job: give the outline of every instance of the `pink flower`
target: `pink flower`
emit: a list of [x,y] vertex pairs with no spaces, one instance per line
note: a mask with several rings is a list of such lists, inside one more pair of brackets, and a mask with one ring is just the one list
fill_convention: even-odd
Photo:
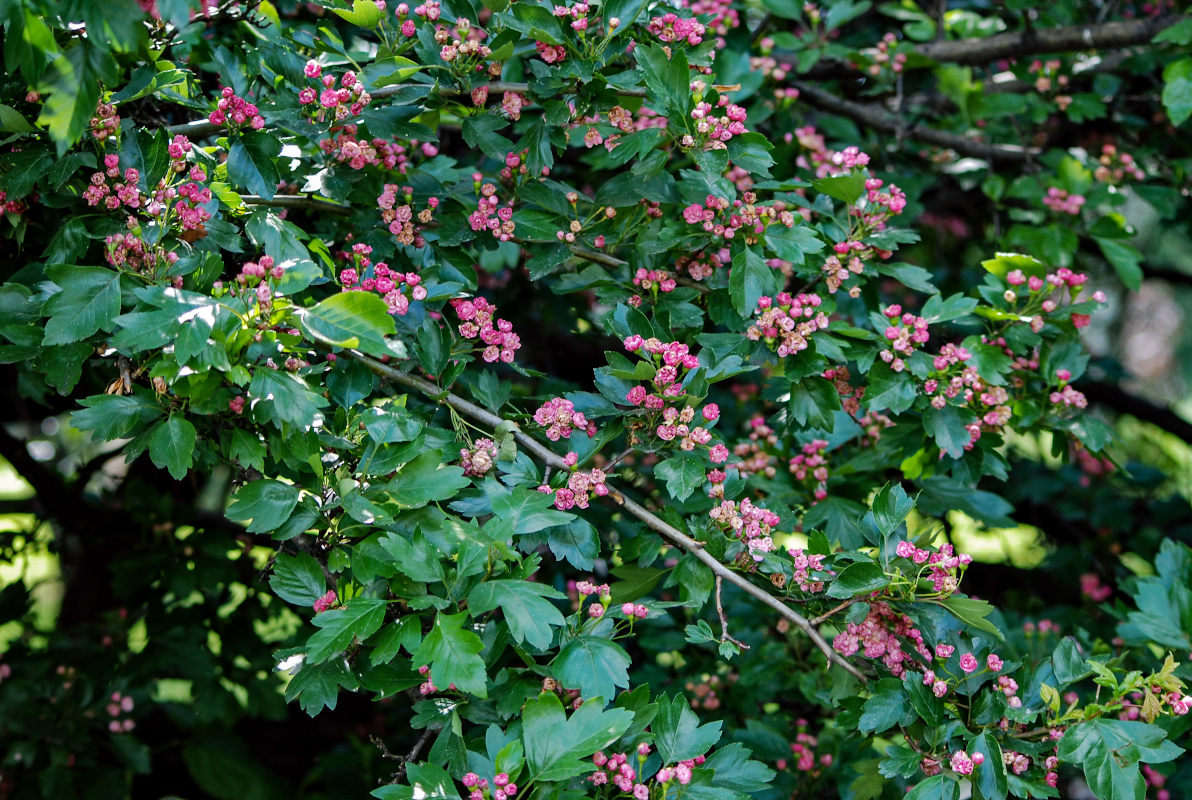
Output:
[[978,662],[975,656],[971,653],[966,653],[961,658],[959,663],[962,670],[966,673],[973,673],[978,667]]
[[995,672],[1000,671],[1003,666],[1003,661],[995,654],[990,653],[987,657],[986,663],[989,670]]
[[951,756],[950,763],[952,770],[958,774],[963,775],[969,775],[973,773],[974,763],[965,751],[957,751]]
[[312,606],[316,614],[326,611],[332,607],[337,603],[337,596],[334,590],[329,590],[322,596],[315,601]]

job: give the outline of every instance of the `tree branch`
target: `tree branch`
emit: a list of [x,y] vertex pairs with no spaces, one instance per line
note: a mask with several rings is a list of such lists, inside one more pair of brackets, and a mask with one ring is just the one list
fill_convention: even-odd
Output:
[[907,126],[896,116],[876,106],[847,100],[805,82],[792,82],[793,86],[799,90],[801,100],[816,108],[848,118],[862,125],[878,131],[896,135],[900,133],[905,137],[953,150],[959,154],[1009,165],[1019,165],[1039,155],[1039,151],[1028,149],[1018,145],[983,143],[972,138],[944,132],[916,125]]
[[[733,584],[777,612],[805,633],[829,660],[863,682],[868,680],[856,667],[839,655],[810,622],[783,602],[722,563],[704,549],[703,544],[662,520],[650,511],[624,495],[610,485],[610,497],[630,514],[672,543],[691,553],[721,579]],[[377,375],[396,384],[419,392],[486,426],[495,428],[506,420],[430,382],[380,362],[356,351],[348,351],[348,355],[366,366]],[[519,428],[515,428],[513,434],[517,443],[547,465],[569,472],[571,467],[559,456]]]
[[[369,93],[374,100],[387,98],[412,88],[426,88],[428,92],[433,91],[440,97],[454,97],[466,94],[463,90],[452,87],[441,87],[429,84],[415,83],[400,83],[381,87]],[[193,139],[211,135],[222,131],[225,126],[212,124],[206,119],[202,119],[166,127],[167,134],[174,135],[181,134]],[[490,96],[511,92],[525,94],[529,94],[529,84],[517,82],[493,82],[483,85],[488,89]],[[628,97],[646,97],[646,90],[627,88],[615,90],[617,95]]]
[[1078,387],[1090,401],[1107,406],[1121,413],[1130,415],[1142,421],[1155,425],[1187,442],[1192,443],[1192,424],[1171,410],[1153,403],[1141,397],[1127,392],[1116,385],[1099,382],[1081,382]]
[[1005,58],[1015,58],[1048,53],[1122,48],[1147,44],[1161,31],[1188,17],[1172,15],[1145,19],[1082,25],[999,34],[986,38],[921,43],[914,48],[916,54],[937,62],[947,62],[964,65],[979,65]]

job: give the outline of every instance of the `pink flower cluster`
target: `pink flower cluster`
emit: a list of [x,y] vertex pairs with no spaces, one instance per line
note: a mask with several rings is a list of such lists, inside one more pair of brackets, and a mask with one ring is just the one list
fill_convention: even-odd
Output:
[[596,432],[596,425],[588,421],[583,413],[575,411],[573,402],[559,397],[548,400],[534,412],[533,418],[538,425],[546,429],[546,437],[552,441],[557,441],[561,438],[569,439],[574,429],[586,432],[589,437],[594,436]]
[[480,438],[470,447],[460,448],[460,465],[463,469],[465,475],[476,477],[482,477],[492,469],[498,456],[498,448],[492,440],[487,438]]
[[1097,573],[1083,573],[1080,577],[1081,594],[1093,602],[1098,603],[1103,602],[1109,598],[1112,594],[1113,590],[1111,586],[1103,584]]
[[903,313],[900,305],[894,304],[886,308],[883,313],[891,322],[884,332],[884,336],[890,344],[890,348],[879,353],[880,357],[896,372],[905,370],[904,356],[909,356],[913,351],[916,344],[925,344],[930,338],[927,321],[909,312]]
[[811,576],[812,572],[826,572],[829,576],[835,574],[833,570],[827,570],[823,563],[824,555],[807,553],[801,548],[788,548],[787,553],[791,557],[794,569],[792,581],[801,591],[814,594],[822,592],[826,585],[824,580],[815,579]]
[[[795,769],[800,772],[810,773],[812,777],[817,777],[820,773],[822,767],[830,767],[834,760],[832,753],[825,753],[816,758],[815,749],[818,745],[818,738],[808,733],[806,729],[807,723],[806,719],[800,719],[795,722],[799,729],[797,733],[795,742],[790,743],[790,750],[795,759]],[[780,770],[788,769],[787,759],[778,759],[775,766]]]
[[1112,185],[1120,185],[1128,179],[1139,181],[1145,180],[1146,174],[1138,165],[1136,161],[1130,153],[1118,150],[1114,144],[1105,144],[1097,161],[1098,166],[1094,170],[1095,180]]
[[97,106],[95,116],[91,118],[90,123],[91,133],[96,140],[103,141],[119,132],[120,118],[116,112],[116,108],[114,104],[100,102]]
[[780,523],[780,517],[775,513],[753,504],[749,498],[743,498],[740,503],[730,500],[723,500],[709,512],[709,517],[728,535],[741,540],[745,543],[749,555],[755,561],[762,561],[765,553],[774,551],[776,547],[772,537],[773,529]]
[[541,41],[536,41],[536,46],[540,57],[546,64],[553,64],[561,62],[567,57],[567,50],[561,45],[551,45]]
[[1066,190],[1055,187],[1049,187],[1043,199],[1044,205],[1055,212],[1078,216],[1087,199],[1083,195],[1071,194]]
[[[142,196],[137,185],[140,179],[140,171],[130,167],[122,173],[119,168],[119,156],[107,153],[104,157],[104,170],[95,172],[82,196],[89,206],[97,206],[102,202],[106,209],[115,210],[123,206],[130,209],[139,209],[142,205]],[[114,179],[110,185],[108,179]]]
[[956,554],[951,544],[947,543],[941,545],[938,551],[933,553],[927,550],[915,547],[910,541],[901,541],[896,548],[896,553],[899,557],[907,559],[918,565],[926,565],[930,568],[927,578],[932,581],[934,591],[938,593],[950,593],[956,590],[964,570],[973,561],[969,554]]
[[[357,136],[358,126],[350,124],[331,129],[335,137],[320,139],[319,144],[320,149],[340,163],[345,163],[353,169],[358,170],[373,166],[396,171],[400,174],[405,175],[411,163],[411,150],[401,143],[374,138],[370,141],[362,141]],[[436,155],[438,151],[434,145],[425,142],[419,150],[428,157]],[[411,148],[417,147],[417,142],[410,141]]]
[[887,66],[895,74],[902,72],[907,60],[907,54],[902,52],[896,52],[897,44],[897,36],[893,33],[888,31],[877,45],[873,57],[873,62],[867,70],[871,76],[879,76]]
[[630,602],[622,603],[621,609],[621,613],[629,620],[645,619],[649,612],[647,607],[642,604],[635,604]]
[[676,262],[676,271],[680,273],[685,271],[692,280],[699,281],[711,276],[716,270],[723,267],[729,260],[727,250],[707,255],[702,251],[697,252],[689,255],[685,254],[679,256]]
[[[136,232],[110,234],[105,240],[105,259],[113,267],[128,269],[134,272],[141,273],[150,272],[158,263],[159,249],[147,244]],[[178,260],[178,254],[167,251],[164,255],[168,263],[172,264]]]
[[699,138],[695,138],[685,134],[680,141],[681,146],[685,148],[695,147],[699,143],[705,150],[724,149],[728,140],[749,131],[745,126],[746,110],[741,106],[731,103],[727,97],[721,96],[716,107],[701,101],[696,104],[690,115],[696,122],[695,128]]
[[632,280],[633,284],[645,292],[650,292],[655,299],[659,292],[666,293],[673,291],[677,286],[675,279],[666,270],[648,270],[644,268],[638,268]]
[[488,34],[481,28],[473,25],[468,18],[459,18],[452,29],[442,26],[436,27],[435,40],[441,47],[439,57],[446,63],[453,64],[457,71],[470,72],[479,67],[481,62],[491,56],[491,49],[482,43]]
[[[419,673],[427,679],[419,685],[419,693],[424,696],[436,693],[442,690],[434,683],[428,666],[424,665],[419,668]],[[448,690],[455,691],[457,687],[453,683],[448,686]]]
[[746,337],[752,341],[762,341],[782,358],[809,348],[812,334],[828,327],[829,321],[827,314],[816,311],[822,305],[822,298],[814,294],[801,293],[795,296],[782,292],[773,298],[766,296],[759,298],[756,318],[746,331]]
[[740,232],[746,243],[756,243],[770,224],[780,224],[790,229],[796,225],[796,215],[779,200],[770,206],[757,204],[757,196],[753,191],[743,193],[742,197],[731,202],[726,199],[709,194],[702,205],[697,203],[687,206],[681,214],[688,224],[698,225],[707,233],[731,242]]
[[468,216],[472,231],[490,231],[494,237],[501,241],[510,241],[515,231],[515,224],[512,219],[513,211],[512,204],[498,209],[500,202],[496,194],[497,188],[495,184],[487,183],[479,185],[482,178],[481,173],[476,173],[472,176],[480,191],[477,210]]
[[11,201],[7,200],[7,193],[4,191],[0,191],[0,211],[9,214],[20,214],[27,210],[27,206],[25,202],[20,200],[15,200]]
[[[633,800],[647,800],[650,795],[650,784],[638,782],[638,774],[650,752],[649,744],[642,743],[637,746],[637,769],[630,765],[627,755],[623,753],[607,755],[602,751],[595,753],[592,760],[597,769],[584,780],[596,786],[613,785],[623,793],[632,796]],[[677,782],[680,786],[685,786],[691,782],[695,767],[705,762],[704,756],[699,756],[693,759],[685,760],[673,766],[664,766],[651,778],[654,784],[661,787],[665,796],[666,787],[673,782]]]
[[828,441],[816,439],[802,446],[802,452],[790,458],[788,466],[791,474],[799,481],[807,481],[809,477],[816,483],[813,493],[816,502],[827,498],[827,481],[829,474],[826,452]]
[[889,218],[899,215],[905,209],[907,201],[906,194],[893,183],[886,187],[882,179],[871,177],[865,180],[866,195],[865,203],[850,207],[850,215],[859,217],[869,231],[879,231],[884,229]]
[[704,25],[694,18],[683,18],[671,12],[664,15],[652,18],[648,24],[648,31],[664,43],[685,42],[693,46],[698,45],[703,41],[703,36],[706,30]]
[[338,276],[345,291],[358,291],[375,292],[384,299],[391,314],[403,316],[407,313],[411,300],[424,300],[428,293],[421,283],[421,277],[413,272],[404,274],[392,269],[383,261],[373,265],[370,258],[372,247],[362,243],[352,245],[351,253],[337,253],[340,258],[351,258],[353,266],[343,269]]
[[133,698],[116,691],[109,696],[109,701],[105,707],[107,714],[112,718],[108,723],[108,730],[113,733],[127,733],[135,729],[135,722],[130,718],[119,719],[121,715],[131,713],[136,705]]
[[[417,25],[413,17],[409,17],[410,9],[408,3],[402,2],[396,8],[396,16],[401,21],[399,29],[403,37],[413,38],[417,31]],[[420,4],[414,8],[414,15],[420,19],[433,22],[439,20],[441,13],[441,6],[438,0],[428,0],[427,2]]]
[[337,593],[333,590],[329,590],[313,602],[312,607],[316,614],[325,612],[338,604]]
[[[430,224],[433,220],[435,211],[439,204],[439,198],[431,196],[427,201],[428,207],[415,214],[412,204],[412,190],[407,187],[399,187],[394,184],[385,184],[382,194],[378,198],[377,203],[381,213],[381,219],[388,227],[389,232],[403,245],[417,247],[425,246],[425,241],[422,235],[423,226]],[[398,191],[402,192],[402,204],[398,204]]]
[[236,95],[233,89],[225,86],[221,90],[221,96],[216,104],[216,108],[210,114],[208,119],[211,124],[221,126],[225,125],[231,130],[240,129],[246,125],[257,131],[264,127],[265,120],[260,114],[257,106]]
[[680,0],[680,5],[690,11],[693,17],[709,17],[706,26],[722,37],[731,29],[740,26],[740,16],[738,11],[734,6],[733,0]]
[[[337,81],[333,75],[324,75],[320,64],[314,60],[309,60],[304,67],[306,77],[317,81],[321,91],[317,87],[307,86],[299,91],[298,101],[301,106],[310,106],[312,119],[323,121],[329,113],[333,121],[339,122],[351,117],[359,116],[371,101],[371,96],[365,89],[363,84],[354,72],[348,70],[340,77],[339,88],[335,88]],[[341,158],[340,160],[352,160],[349,158]]]
[[467,339],[479,339],[485,346],[482,357],[485,362],[493,363],[499,360],[505,363],[512,363],[515,353],[520,347],[520,337],[512,331],[512,324],[503,319],[494,319],[497,308],[482,297],[476,297],[471,299],[457,298],[450,301],[460,321],[459,330],[460,335]]
[[871,602],[868,615],[861,623],[847,623],[846,629],[833,639],[833,648],[845,658],[854,655],[863,648],[864,657],[872,659],[880,659],[895,677],[901,677],[914,662],[914,655],[902,649],[904,640],[910,643],[914,651],[929,663],[933,655],[924,642],[922,634],[914,625],[910,617],[896,612],[884,601]]
[[[487,779],[480,778],[476,773],[467,772],[461,780],[465,788],[469,789],[468,800],[485,800],[490,797],[489,786]],[[510,781],[510,776],[502,771],[494,776],[494,787],[491,793],[491,800],[511,800],[517,795],[518,786]]]
[[[465,788],[469,789],[468,800],[484,800],[490,797],[488,781],[479,777],[476,773],[467,772],[461,780]],[[502,771],[494,776],[494,787],[491,794],[491,800],[511,800],[517,795],[518,786],[510,780],[510,776]]]
[[981,765],[984,761],[985,756],[981,753],[975,753],[970,757],[965,751],[961,750],[953,753],[950,758],[949,762],[952,770],[958,774],[963,775],[971,775],[975,767]]
[[554,504],[557,509],[565,511],[575,507],[582,509],[588,508],[592,498],[607,496],[609,492],[605,473],[596,467],[587,472],[581,471],[571,472],[566,485],[555,490],[546,484],[539,486],[538,491],[554,494]]

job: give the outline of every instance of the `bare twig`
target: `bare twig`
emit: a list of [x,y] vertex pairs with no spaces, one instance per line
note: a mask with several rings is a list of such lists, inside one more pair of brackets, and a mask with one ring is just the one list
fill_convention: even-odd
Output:
[[715,582],[715,602],[721,626],[721,636],[720,641],[723,643],[728,642],[734,644],[744,650],[749,650],[748,645],[733,637],[728,632],[728,621],[723,606],[721,592],[722,594],[722,577],[717,574]]
[[380,738],[374,735],[369,736],[370,742],[380,749],[383,758],[398,761],[400,765],[397,771],[392,774],[388,783],[393,784],[405,779],[407,765],[418,757],[421,751],[433,734],[433,730],[427,727],[419,737],[409,752],[403,756],[392,753]]
[[[862,681],[867,680],[863,673],[837,653],[810,622],[779,599],[722,563],[704,549],[703,544],[662,520],[653,513],[610,486],[610,497],[626,511],[673,544],[691,553],[717,576],[735,585],[778,613],[805,633],[830,662]],[[348,351],[348,355],[366,366],[378,376],[448,405],[459,413],[493,429],[505,420],[467,400],[423,379],[382,363],[357,351]],[[561,470],[570,469],[563,458],[520,429],[514,429],[513,434],[518,444],[545,464]]]
[[964,65],[978,65],[1007,58],[1023,57],[1037,54],[1121,48],[1147,44],[1161,31],[1187,18],[1178,15],[1087,25],[1081,25],[999,34],[985,38],[928,42],[917,45],[914,50],[916,54],[937,62],[947,62]]
[[862,598],[858,597],[854,597],[844,601],[831,609],[811,620],[811,624],[818,625],[824,622],[839,612],[849,607]]

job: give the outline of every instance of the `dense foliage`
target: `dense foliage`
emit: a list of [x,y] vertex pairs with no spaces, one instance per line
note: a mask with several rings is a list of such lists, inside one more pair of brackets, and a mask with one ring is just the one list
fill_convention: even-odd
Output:
[[1186,284],[1192,21],[1165,3],[797,3],[792,0],[423,1],[3,0],[0,173],[4,244],[0,360],[6,365],[0,640],[0,797],[376,797],[382,800],[679,800],[1076,797],[1085,785],[1099,800],[1187,797],[1192,624],[1192,529],[1183,470],[1192,425],[1120,387],[1124,311],[1149,274]]

